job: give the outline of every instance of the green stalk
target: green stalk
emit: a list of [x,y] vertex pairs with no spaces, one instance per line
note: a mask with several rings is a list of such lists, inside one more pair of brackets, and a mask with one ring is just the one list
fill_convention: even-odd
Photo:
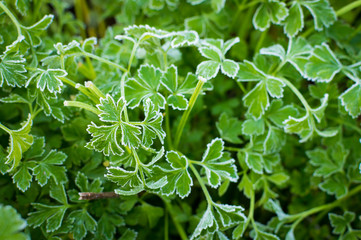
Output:
[[247,92],[243,85],[240,81],[236,81],[237,84],[244,94],[247,94]]
[[299,99],[304,107],[305,107],[305,108],[308,113],[311,109],[311,108],[308,103],[306,99],[304,97],[294,85],[286,79],[285,78],[281,78],[281,79],[292,91]]
[[361,185],[359,185],[351,190],[349,193],[342,197],[331,203],[319,206],[300,213],[292,215],[287,219],[291,220],[298,219],[300,218],[303,219],[318,212],[325,210],[328,210],[337,207],[343,201],[347,199],[360,192],[361,190]]
[[90,53],[84,52],[82,52],[82,55],[87,56],[91,58],[100,61],[98,62],[102,62],[109,65],[121,70],[121,71],[126,72],[127,72],[127,69],[126,69],[120,65],[106,59]]
[[168,240],[169,238],[169,226],[168,215],[169,215],[168,211],[168,207],[166,205],[165,212],[165,216],[164,231],[164,240]]
[[258,53],[262,46],[267,35],[268,31],[268,29],[267,29],[262,32],[257,44],[255,49],[255,53]]
[[357,0],[359,1],[355,1],[351,3],[336,11],[336,16],[340,16],[360,6],[361,6],[361,0]]
[[135,43],[132,50],[130,58],[128,64],[127,72],[130,72],[131,67],[135,54],[136,51],[138,46],[138,43]]
[[206,198],[208,205],[212,205],[212,199],[202,179],[198,172],[191,162],[188,161],[189,165],[189,166],[191,169],[193,173],[196,177],[199,183]]
[[166,132],[166,136],[169,149],[173,149],[172,136],[171,137],[170,123],[169,112],[170,114],[169,110],[169,106],[166,102],[165,107],[165,116]]
[[21,29],[21,25],[17,20],[16,18],[12,13],[5,5],[1,0],[0,3],[0,9],[1,7],[8,16],[9,17],[16,27],[18,35],[18,39],[19,39],[21,35],[22,37]]
[[182,226],[178,221],[176,217],[173,209],[171,204],[165,200],[163,200],[167,207],[169,211],[168,211],[177,230],[182,240],[188,240],[187,234],[186,233]]
[[11,134],[11,130],[2,124],[0,122],[0,128],[2,129],[9,134]]
[[105,95],[95,86],[93,82],[89,81],[87,81],[86,83],[85,81],[85,86],[88,90],[99,98],[105,98]]
[[224,147],[224,150],[229,151],[238,152],[242,150],[241,148],[231,147]]
[[176,133],[174,145],[175,149],[176,147],[177,149],[181,138],[184,127],[188,119],[190,113],[201,91],[204,84],[204,82],[203,80],[199,80],[197,84],[196,88],[191,97],[189,103],[188,107],[184,113],[183,114],[179,125],[178,126]]
[[59,77],[60,80],[64,83],[73,87],[77,89],[92,100],[95,103],[99,103],[99,101],[98,99],[94,97],[92,93],[88,91],[88,89],[84,87],[84,86],[69,79],[65,77]]
[[352,129],[357,132],[357,133],[361,135],[361,129],[359,128],[355,125],[349,122],[345,121],[342,119],[337,118],[327,115],[326,117],[340,124],[348,127]]
[[101,114],[101,111],[94,107],[82,102],[76,101],[64,101],[64,106],[76,107],[84,109],[89,111],[92,112],[97,115]]

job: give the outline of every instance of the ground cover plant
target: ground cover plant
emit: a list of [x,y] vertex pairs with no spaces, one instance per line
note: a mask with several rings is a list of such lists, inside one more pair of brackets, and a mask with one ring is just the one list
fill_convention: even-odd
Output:
[[229,239],[361,239],[361,173],[361,127],[361,1],[311,0],[60,0],[7,0],[0,3],[0,239]]

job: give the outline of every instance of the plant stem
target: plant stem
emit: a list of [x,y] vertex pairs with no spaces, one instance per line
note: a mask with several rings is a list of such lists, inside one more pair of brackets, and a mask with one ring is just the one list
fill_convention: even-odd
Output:
[[79,195],[79,200],[93,200],[98,199],[113,198],[117,198],[121,195],[119,195],[114,192],[103,192],[99,193],[91,192],[80,192]]
[[132,50],[130,58],[128,64],[127,72],[130,72],[131,67],[135,54],[136,51],[138,46],[138,43],[135,43]]
[[327,115],[327,119],[328,117],[329,119],[334,121],[342,125],[344,125],[354,130],[361,135],[361,129],[354,125],[349,122],[345,121],[342,119],[340,119],[330,116]]
[[165,116],[166,132],[166,136],[169,149],[173,149],[172,137],[170,127],[169,110],[169,106],[166,102],[165,107]]
[[196,177],[199,183],[206,198],[208,205],[212,205],[212,199],[202,179],[198,172],[191,162],[187,162],[189,163],[189,167],[190,167],[193,173]]
[[224,150],[229,151],[238,152],[243,150],[241,148],[231,147],[224,147]]
[[0,3],[0,9],[1,7],[8,16],[9,17],[16,27],[18,35],[18,39],[19,39],[21,35],[22,37],[21,29],[21,25],[17,20],[16,18],[12,13],[5,5],[1,0]]
[[168,208],[166,205],[165,212],[165,216],[164,231],[164,240],[168,240],[169,238],[169,227],[168,214],[169,216],[168,212]]
[[331,209],[338,206],[341,202],[358,193],[361,191],[361,185],[359,185],[351,190],[348,194],[342,197],[331,203],[319,206],[308,210],[297,214],[292,215],[288,218],[291,220],[301,218],[303,219],[310,215],[311,215],[316,213],[327,209]]
[[64,101],[64,106],[76,107],[84,109],[94,113],[94,114],[98,115],[102,112],[101,111],[94,107],[82,102],[76,101]]
[[243,85],[240,81],[236,81],[237,84],[244,94],[247,94],[247,92]]
[[253,214],[254,216],[255,200],[255,194],[253,190],[252,191],[250,206],[250,211],[249,215],[250,215],[247,220],[248,222],[250,217],[252,224],[252,225],[254,229],[257,232],[258,231],[257,226],[254,219]]
[[308,113],[311,109],[311,108],[308,103],[304,97],[294,85],[286,79],[285,78],[281,78],[284,83],[290,88],[299,99],[305,108]]
[[178,221],[176,217],[173,209],[171,204],[166,200],[163,199],[164,203],[165,203],[169,213],[176,228],[182,240],[188,240],[188,239],[187,235],[185,231],[181,225]]
[[340,16],[360,6],[361,6],[361,0],[357,0],[359,1],[355,1],[347,5],[336,11],[336,16]]
[[96,86],[95,86],[93,82],[89,81],[85,82],[85,87],[90,90],[90,92],[97,96],[99,98],[105,98],[104,92],[103,94]]
[[262,32],[257,44],[255,49],[255,53],[258,53],[262,46],[267,35],[268,31],[268,29],[267,29]]
[[99,101],[98,99],[94,97],[92,93],[88,91],[88,89],[84,87],[84,86],[69,79],[65,77],[59,77],[60,80],[64,83],[73,87],[77,89],[85,95],[95,103],[99,103]]
[[197,84],[196,88],[191,97],[189,103],[188,107],[184,113],[183,114],[177,129],[175,138],[174,147],[177,149],[181,138],[184,127],[188,119],[190,113],[201,91],[204,84],[204,82],[203,80],[199,80]]
[[254,224],[253,221],[254,223],[253,217],[254,213],[255,199],[255,194],[253,190],[252,191],[250,202],[250,207],[248,215],[247,220],[244,225],[243,227],[244,231],[246,230],[248,226],[250,221],[252,220],[252,224]]
[[0,122],[0,128],[2,129],[9,134],[11,134],[11,130],[2,124]]
[[126,69],[120,65],[106,59],[90,53],[83,51],[82,50],[82,55],[87,56],[91,58],[107,64],[121,70],[121,71],[126,72],[127,72],[127,69]]

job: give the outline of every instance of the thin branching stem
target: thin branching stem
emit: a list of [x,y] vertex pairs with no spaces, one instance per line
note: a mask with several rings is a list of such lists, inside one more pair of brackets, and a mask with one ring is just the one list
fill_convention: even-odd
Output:
[[204,82],[203,80],[199,80],[197,84],[196,88],[191,97],[189,103],[187,110],[184,112],[181,119],[176,132],[174,144],[174,148],[176,148],[177,150],[183,131],[184,127],[186,123],[194,105],[198,97],[201,92]]

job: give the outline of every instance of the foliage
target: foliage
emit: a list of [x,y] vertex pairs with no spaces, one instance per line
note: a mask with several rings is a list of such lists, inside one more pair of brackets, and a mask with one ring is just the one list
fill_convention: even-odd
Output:
[[360,125],[361,105],[361,23],[360,19],[361,1],[311,0],[108,0],[76,1],[48,0],[1,0],[0,5],[0,130],[0,239],[257,239],[361,239],[360,205],[361,177]]

